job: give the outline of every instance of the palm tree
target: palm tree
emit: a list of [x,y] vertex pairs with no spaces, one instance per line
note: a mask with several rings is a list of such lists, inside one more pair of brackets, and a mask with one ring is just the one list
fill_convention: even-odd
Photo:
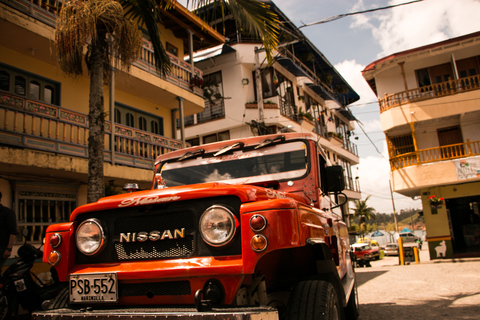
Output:
[[[139,58],[142,42],[142,35],[138,26],[146,27],[148,31],[154,50],[155,66],[160,75],[165,76],[170,70],[170,58],[166,53],[161,41],[159,29],[160,17],[160,9],[168,9],[176,4],[175,0],[71,0],[64,3],[57,20],[56,36],[56,49],[62,70],[68,75],[79,76],[83,73],[82,66],[83,55],[86,47],[85,60],[90,76],[89,111],[88,164],[89,168],[88,175],[87,202],[94,202],[105,195],[103,168],[104,136],[104,124],[105,120],[103,86],[109,81],[112,64],[127,70]],[[275,14],[269,10],[267,6],[259,1],[251,0],[195,0],[191,3],[198,7],[212,3],[219,4],[222,10],[229,9],[244,29],[262,37],[269,61],[271,59],[271,53],[278,43],[278,21]]]
[[362,232],[362,237],[365,233],[366,229],[366,221],[371,221],[369,220],[375,219],[375,209],[372,207],[367,206],[367,202],[370,197],[369,195],[365,200],[355,200],[355,207],[353,215],[354,218],[360,218],[360,222],[359,224],[361,234]]

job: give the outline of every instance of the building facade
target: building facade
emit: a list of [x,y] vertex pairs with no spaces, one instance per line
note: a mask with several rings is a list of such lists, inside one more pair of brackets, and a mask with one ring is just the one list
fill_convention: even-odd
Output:
[[[74,79],[63,74],[58,65],[55,50],[55,22],[59,8],[51,5],[51,1],[0,0],[0,116],[0,189],[3,194],[2,203],[16,211],[19,231],[25,227],[30,228],[30,241],[40,242],[44,231],[49,224],[68,220],[71,211],[76,207],[86,203],[88,164],[87,142],[88,138],[89,78],[87,74]],[[161,12],[162,24],[160,28],[163,44],[171,58],[172,70],[168,76],[162,78],[155,72],[151,44],[145,36],[141,56],[128,73],[116,70],[110,86],[104,87],[106,119],[104,170],[107,193],[119,192],[126,182],[137,182],[142,189],[150,188],[153,175],[153,160],[160,154],[185,147],[181,140],[176,139],[175,119],[181,114],[188,115],[200,112],[205,108],[203,93],[198,87],[192,85],[194,79],[203,79],[203,73],[191,63],[184,62],[184,55],[224,43],[224,37],[204,24],[201,20],[178,4],[173,9]],[[24,242],[19,236],[17,243]]]
[[[206,103],[205,111],[184,118],[186,141],[194,146],[211,142],[257,135],[287,132],[306,132],[314,134],[326,151],[326,155],[332,164],[343,165],[347,187],[341,199],[355,200],[361,197],[359,183],[352,167],[360,162],[354,139],[354,119],[347,106],[360,98],[357,94],[323,55],[293,24],[271,1],[262,1],[268,4],[279,17],[281,23],[280,42],[272,63],[268,64],[265,53],[262,49],[260,40],[238,31],[234,19],[227,15],[225,23],[210,25],[220,30],[225,27],[226,44],[203,52],[194,56],[195,65],[201,69],[204,75],[204,81],[198,85],[205,91]],[[342,208],[343,214],[349,214],[348,202]]]
[[363,76],[379,99],[380,115],[383,130],[386,136],[390,160],[393,191],[409,197],[421,197],[431,259],[436,259],[469,256],[480,256],[480,72],[480,31],[467,35],[393,54],[373,62],[363,70]]

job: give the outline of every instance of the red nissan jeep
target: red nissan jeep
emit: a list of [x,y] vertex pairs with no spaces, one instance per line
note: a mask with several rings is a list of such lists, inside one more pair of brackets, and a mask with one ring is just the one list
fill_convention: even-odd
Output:
[[345,202],[343,168],[329,165],[323,151],[312,135],[295,133],[245,138],[198,146],[165,154],[156,159],[152,189],[104,198],[76,209],[71,213],[70,222],[48,226],[43,259],[56,267],[60,280],[68,283],[68,290],[53,303],[58,309],[44,311],[34,314],[35,319],[84,318],[147,318],[168,319],[172,318],[239,319],[354,319],[358,317],[355,279],[347,229],[337,202]]

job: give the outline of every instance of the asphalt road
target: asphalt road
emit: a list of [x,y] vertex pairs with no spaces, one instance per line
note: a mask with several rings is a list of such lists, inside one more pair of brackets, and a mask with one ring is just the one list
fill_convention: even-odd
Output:
[[480,259],[463,259],[429,260],[428,248],[424,246],[420,253],[420,264],[413,262],[408,265],[400,266],[398,256],[386,257],[378,261],[371,262],[371,267],[356,268],[359,301],[360,305],[360,315],[359,320],[401,320],[420,319],[424,320],[459,319],[480,319]]

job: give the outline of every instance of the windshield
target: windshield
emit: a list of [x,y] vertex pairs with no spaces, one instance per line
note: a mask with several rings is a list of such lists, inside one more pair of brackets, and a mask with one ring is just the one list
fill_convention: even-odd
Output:
[[296,179],[302,177],[307,173],[308,165],[307,148],[304,142],[298,141],[279,144],[255,150],[251,148],[236,151],[216,157],[212,154],[202,155],[183,161],[167,162],[160,166],[157,172],[161,177],[167,187],[186,185],[209,182],[223,182],[235,184],[263,182],[266,181],[278,181],[288,179]]

